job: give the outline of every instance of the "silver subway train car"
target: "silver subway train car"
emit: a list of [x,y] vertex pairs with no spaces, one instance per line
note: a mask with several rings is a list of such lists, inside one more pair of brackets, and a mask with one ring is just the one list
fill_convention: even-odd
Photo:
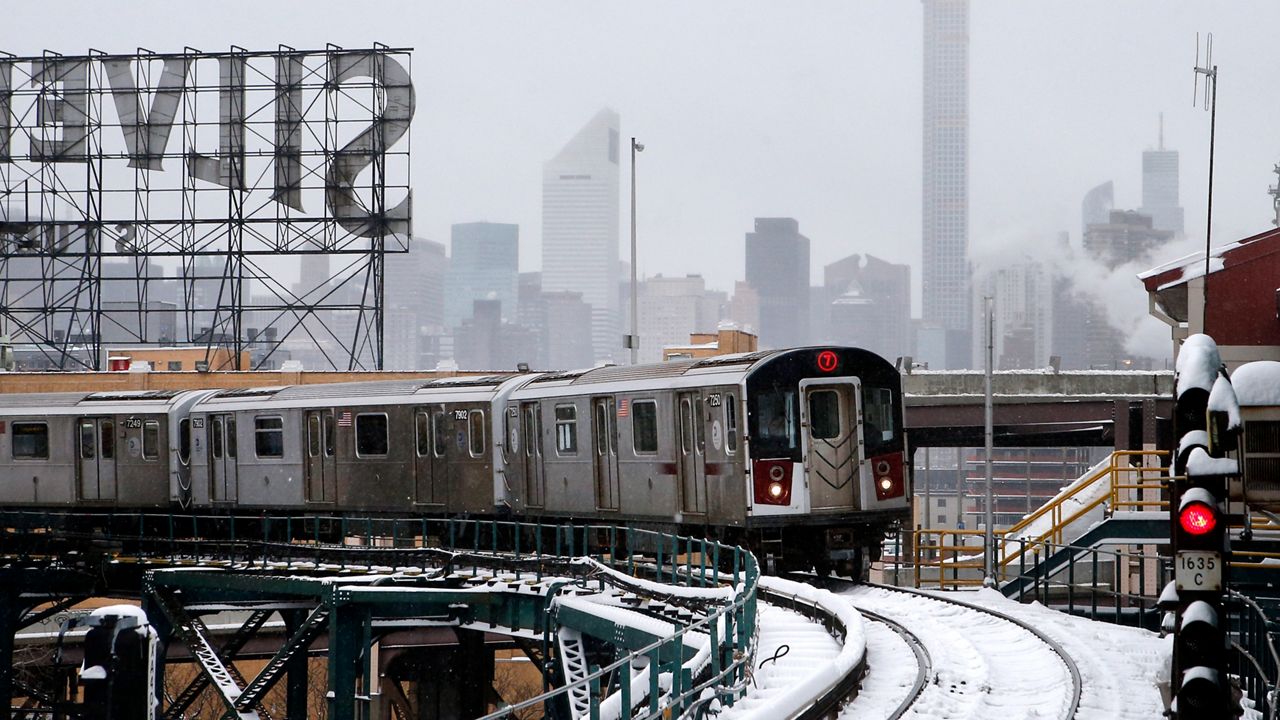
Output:
[[555,523],[596,522],[667,528],[747,544],[777,569],[809,567],[858,575],[878,554],[883,532],[909,518],[910,488],[899,374],[885,359],[852,347],[814,347],[634,366],[607,366],[582,371],[161,393],[85,393],[0,396],[0,500],[6,506],[149,509],[167,507],[208,515],[249,512],[326,515],[395,514],[514,517]]

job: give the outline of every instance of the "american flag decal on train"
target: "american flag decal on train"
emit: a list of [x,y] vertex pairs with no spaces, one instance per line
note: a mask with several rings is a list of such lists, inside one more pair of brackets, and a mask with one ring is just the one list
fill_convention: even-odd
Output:
[[337,425],[340,427],[352,427],[352,413],[349,411],[342,411],[339,416]]
[[617,417],[627,417],[629,412],[629,398],[623,398],[619,400],[617,411]]

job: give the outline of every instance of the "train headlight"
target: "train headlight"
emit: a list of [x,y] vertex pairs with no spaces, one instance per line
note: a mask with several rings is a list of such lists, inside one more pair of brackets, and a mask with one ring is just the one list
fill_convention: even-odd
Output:
[[775,506],[788,506],[792,500],[792,492],[791,461],[779,459],[753,460],[754,498],[756,503]]
[[892,479],[888,476],[879,478],[879,484],[882,490],[886,492],[892,489],[893,483]]

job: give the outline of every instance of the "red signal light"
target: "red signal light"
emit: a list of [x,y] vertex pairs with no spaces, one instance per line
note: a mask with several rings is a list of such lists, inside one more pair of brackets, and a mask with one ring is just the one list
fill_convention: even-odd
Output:
[[1194,536],[1199,536],[1207,534],[1213,531],[1218,523],[1217,513],[1213,508],[1206,504],[1198,502],[1194,502],[1183,507],[1179,515],[1179,522],[1183,531]]
[[817,367],[821,372],[828,373],[835,371],[838,366],[839,358],[836,352],[829,350],[824,350],[818,353],[816,360]]

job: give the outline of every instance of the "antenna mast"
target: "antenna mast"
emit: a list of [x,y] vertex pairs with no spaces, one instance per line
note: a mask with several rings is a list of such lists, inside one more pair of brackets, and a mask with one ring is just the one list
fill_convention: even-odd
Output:
[[1199,64],[1199,33],[1196,35],[1196,63],[1194,67],[1193,106],[1195,105],[1199,90],[1198,82],[1201,75],[1205,75],[1204,108],[1209,111],[1211,116],[1208,178],[1206,232],[1204,276],[1202,282],[1203,295],[1201,332],[1207,334],[1208,285],[1209,281],[1212,217],[1213,180],[1216,113],[1217,66],[1212,62],[1212,32],[1207,35],[1204,67]]
[[1272,221],[1273,225],[1280,226],[1280,163],[1276,163],[1273,168],[1273,173],[1278,176],[1278,180],[1277,185],[1268,187],[1268,194],[1272,196],[1273,200],[1273,206],[1275,213],[1275,217]]

